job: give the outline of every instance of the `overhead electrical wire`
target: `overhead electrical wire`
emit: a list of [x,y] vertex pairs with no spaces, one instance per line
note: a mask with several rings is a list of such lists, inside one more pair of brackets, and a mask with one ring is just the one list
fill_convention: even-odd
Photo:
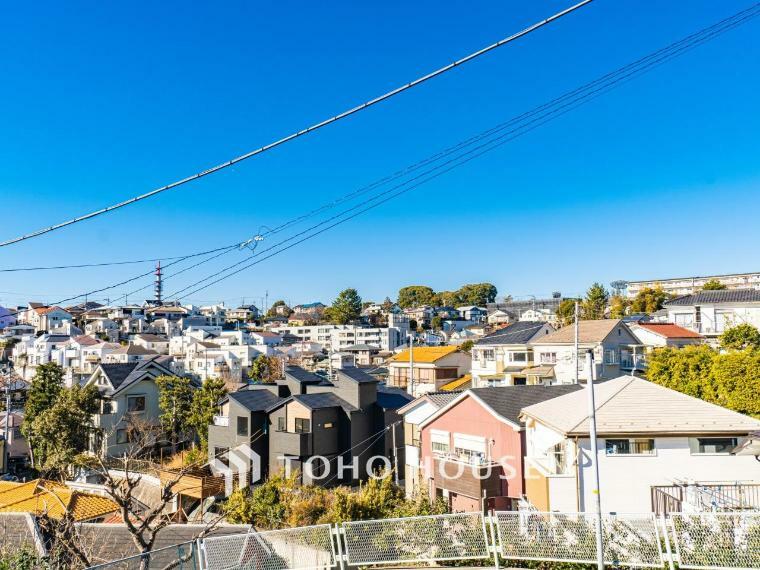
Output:
[[[640,59],[635,62],[554,100],[562,103],[533,120],[484,143],[415,177],[318,224],[263,250],[253,257],[259,256],[345,214],[409,184],[421,178],[420,182],[393,194],[389,197],[304,238],[261,259],[250,263],[241,262],[234,264],[171,294],[171,298],[217,276],[217,279],[184,295],[189,296],[295,246],[386,202],[506,143],[558,117],[625,82],[654,68],[746,22],[760,14],[760,2],[749,8]],[[519,117],[534,116],[536,111],[545,110],[553,104],[549,103]],[[224,276],[219,275],[242,264],[243,267]],[[477,141],[482,139],[483,133],[467,140]],[[513,119],[501,125],[512,125],[516,121]],[[485,132],[492,134],[497,127]],[[443,168],[453,163],[457,163],[448,168]],[[461,148],[461,144],[451,148]],[[570,95],[577,95],[573,99]]]
[[441,75],[509,43],[527,35],[567,15],[592,2],[594,0],[583,0],[576,4],[507,37],[401,86],[325,120],[281,138],[273,142],[205,170],[140,195],[48,227],[1,242],[0,247],[8,246],[26,240],[102,215],[157,195],[161,193],[215,173],[331,124],[360,112]]

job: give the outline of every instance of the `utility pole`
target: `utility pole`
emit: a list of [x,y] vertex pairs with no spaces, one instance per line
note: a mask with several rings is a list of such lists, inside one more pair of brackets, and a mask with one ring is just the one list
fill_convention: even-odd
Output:
[[601,512],[600,481],[598,459],[598,453],[596,419],[594,377],[593,369],[594,369],[593,353],[590,349],[586,355],[586,362],[589,371],[586,390],[588,395],[589,417],[589,430],[592,476],[593,488],[591,489],[592,499],[596,516],[596,538],[597,566],[598,570],[604,570],[604,549]]
[[574,355],[574,363],[575,367],[574,376],[575,384],[579,384],[579,302],[577,299],[574,304]]
[[409,365],[409,373],[408,390],[410,394],[414,397],[414,368],[413,345],[413,338],[410,333],[409,337],[409,350],[410,354]]
[[394,479],[396,486],[399,486],[399,470],[397,450],[396,435],[396,428],[397,422],[391,425],[392,433],[393,456],[394,462]]
[[6,400],[5,405],[6,409],[5,418],[4,439],[3,460],[3,469],[6,473],[8,470],[8,464],[10,451],[9,446],[10,445],[9,438],[9,429],[11,414],[11,389],[10,391],[11,374],[9,370],[7,370],[7,374],[4,375],[5,384]]

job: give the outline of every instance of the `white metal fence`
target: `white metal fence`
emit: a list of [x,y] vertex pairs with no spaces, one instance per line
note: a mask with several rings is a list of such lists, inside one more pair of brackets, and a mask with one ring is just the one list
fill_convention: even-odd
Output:
[[[506,560],[532,560],[583,563],[596,563],[595,515],[580,513],[500,512],[488,517],[477,512],[352,522],[335,525],[324,525],[233,535],[209,537],[197,541],[199,570],[347,570],[367,566],[444,564],[467,560],[477,563],[489,562],[498,568]],[[675,568],[721,570],[760,569],[760,512],[745,511],[729,513],[674,514],[668,520],[649,514],[611,514],[602,516],[606,564],[612,567]],[[139,559],[133,558],[98,566],[99,570],[130,570],[139,568]],[[191,564],[176,567],[196,570],[194,555]]]

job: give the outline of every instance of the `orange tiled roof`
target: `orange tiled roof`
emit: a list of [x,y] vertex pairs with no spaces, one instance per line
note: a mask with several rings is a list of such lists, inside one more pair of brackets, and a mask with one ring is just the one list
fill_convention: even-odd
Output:
[[86,521],[102,517],[118,510],[117,504],[106,497],[79,492],[57,482],[39,479],[24,483],[10,482],[0,482],[0,512],[27,513],[38,515],[46,514],[53,518],[61,518],[65,512],[70,512],[77,522]]
[[[413,352],[413,358],[415,363],[433,363],[442,358],[459,350],[458,346],[451,345],[449,346],[427,347],[414,347]],[[406,349],[391,359],[396,362],[409,362],[410,358],[409,349]]]
[[675,324],[669,323],[638,323],[639,326],[649,331],[667,338],[702,338],[700,334]]

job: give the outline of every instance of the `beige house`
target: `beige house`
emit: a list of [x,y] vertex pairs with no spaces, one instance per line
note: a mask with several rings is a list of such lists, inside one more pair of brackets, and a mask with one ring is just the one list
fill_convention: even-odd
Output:
[[[406,349],[392,358],[388,365],[388,386],[403,388],[416,397],[426,393],[440,390],[443,385],[468,373],[471,367],[471,359],[470,355],[459,350],[458,346],[442,346],[438,347],[414,347],[410,350]],[[414,379],[412,383],[408,382],[410,378]],[[414,374],[409,376],[412,369]]]
[[578,321],[578,354],[575,353],[575,325],[570,325],[534,340],[529,343],[533,349],[534,365],[524,371],[529,383],[539,381],[550,384],[574,383],[577,365],[579,381],[588,381],[591,371],[586,362],[587,354],[590,350],[593,356],[593,378],[600,380],[614,378],[626,373],[643,370],[644,362],[644,347],[640,341],[622,320],[616,319]]

